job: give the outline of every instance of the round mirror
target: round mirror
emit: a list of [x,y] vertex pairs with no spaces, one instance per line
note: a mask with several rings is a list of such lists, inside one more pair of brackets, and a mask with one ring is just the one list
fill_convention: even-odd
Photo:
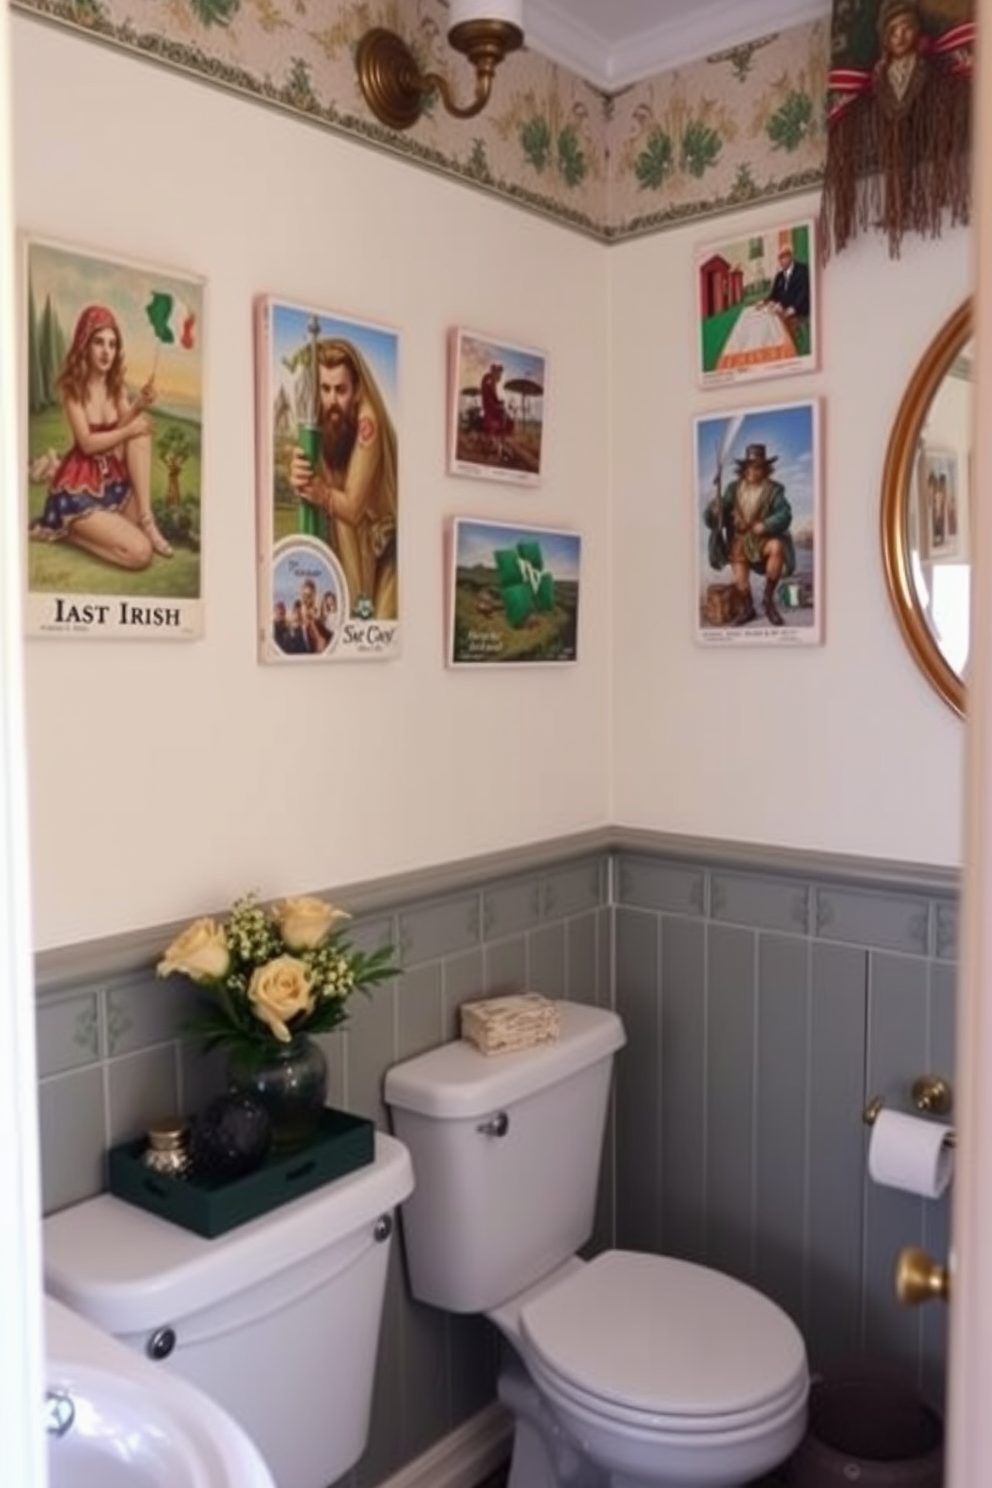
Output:
[[973,356],[971,299],[967,300],[946,322],[924,353],[902,400],[889,442],[883,474],[881,528],[883,559],[888,587],[900,628],[918,665],[941,696],[958,714],[963,715],[969,638]]

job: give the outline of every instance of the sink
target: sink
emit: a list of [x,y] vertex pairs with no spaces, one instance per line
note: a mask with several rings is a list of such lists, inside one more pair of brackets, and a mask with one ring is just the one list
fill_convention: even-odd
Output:
[[185,1381],[158,1368],[51,1297],[45,1297],[46,1366],[46,1417],[49,1488],[206,1488],[276,1488],[258,1450],[238,1424],[210,1398]]

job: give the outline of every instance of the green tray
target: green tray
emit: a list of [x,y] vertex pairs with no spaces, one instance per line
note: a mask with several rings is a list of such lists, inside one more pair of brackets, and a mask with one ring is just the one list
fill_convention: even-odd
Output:
[[128,1142],[108,1150],[109,1188],[115,1196],[208,1238],[214,1238],[277,1207],[374,1161],[374,1125],[369,1121],[332,1108],[324,1108],[316,1135],[307,1146],[289,1155],[271,1156],[254,1173],[229,1181],[195,1177],[178,1179],[152,1171],[140,1161],[146,1145],[143,1140]]

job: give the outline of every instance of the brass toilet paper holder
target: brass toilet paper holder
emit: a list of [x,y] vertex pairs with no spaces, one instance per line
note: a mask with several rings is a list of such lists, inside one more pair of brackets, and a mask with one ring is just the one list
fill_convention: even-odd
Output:
[[[915,1079],[910,1090],[913,1105],[918,1112],[924,1115],[943,1117],[949,1115],[953,1106],[953,1091],[950,1082],[940,1075],[924,1074]],[[868,1126],[873,1125],[884,1106],[884,1096],[876,1096],[864,1107],[863,1120]],[[945,1138],[946,1146],[955,1146],[955,1137],[952,1131]]]
[[[913,1306],[936,1299],[949,1303],[951,1292],[950,1267],[933,1260],[926,1252],[916,1247],[907,1247],[901,1251],[897,1259],[893,1286],[898,1300],[904,1306]],[[940,1075],[926,1074],[918,1077],[912,1084],[911,1097],[914,1108],[922,1115],[943,1117],[949,1115],[953,1106],[953,1092],[949,1081]],[[869,1101],[863,1112],[863,1121],[873,1126],[884,1106],[884,1097],[878,1096]],[[944,1136],[944,1146],[954,1148],[956,1136],[952,1130]]]

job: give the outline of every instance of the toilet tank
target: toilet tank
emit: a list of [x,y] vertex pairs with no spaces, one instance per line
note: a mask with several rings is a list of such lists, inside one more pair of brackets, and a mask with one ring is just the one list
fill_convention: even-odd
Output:
[[509,1300],[576,1252],[592,1231],[613,1058],[626,1039],[620,1019],[610,1011],[562,1001],[559,1039],[521,1052],[486,1056],[464,1039],[443,1045],[387,1071],[385,1097],[397,1136],[411,1151],[417,1184],[401,1213],[410,1288],[418,1299],[453,1312],[483,1312]]
[[203,1238],[107,1194],[49,1216],[42,1225],[46,1291],[107,1332],[195,1384],[224,1407],[252,1437],[280,1488],[325,1488],[358,1461],[366,1446],[394,1207],[407,1197],[414,1183],[409,1153],[397,1139],[377,1132],[373,1163],[212,1240]]

